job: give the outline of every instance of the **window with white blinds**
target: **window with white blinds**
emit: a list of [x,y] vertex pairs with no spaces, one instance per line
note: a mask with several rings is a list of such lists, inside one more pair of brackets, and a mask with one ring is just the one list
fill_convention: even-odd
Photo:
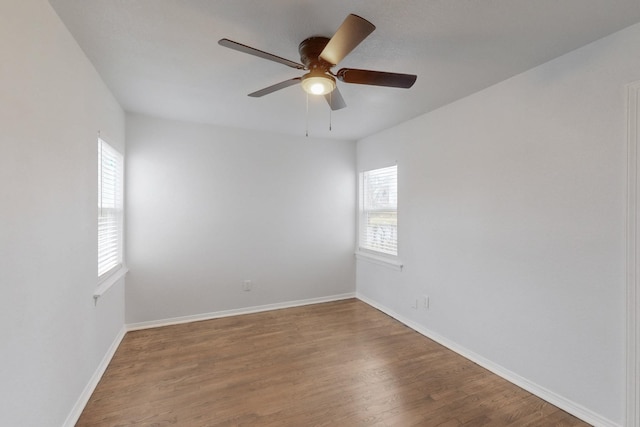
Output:
[[98,142],[98,278],[103,277],[122,265],[123,227],[123,156],[99,137]]
[[397,256],[397,165],[389,167],[362,172],[360,178],[360,198],[359,249],[378,253],[390,256]]

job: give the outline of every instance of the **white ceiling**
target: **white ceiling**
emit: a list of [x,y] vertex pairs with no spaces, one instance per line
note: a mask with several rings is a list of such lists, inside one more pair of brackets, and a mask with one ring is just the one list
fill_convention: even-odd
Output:
[[302,135],[306,126],[306,94],[297,85],[260,98],[249,98],[247,94],[275,83],[302,75],[299,70],[219,46],[217,40],[227,38],[299,62],[297,47],[302,40],[312,35],[331,36],[349,13],[357,14],[374,23],[377,29],[333,70],[345,67],[418,74],[417,83],[409,90],[337,83],[348,107],[332,113],[333,131],[329,131],[329,109],[324,99],[310,99],[308,118],[309,136],[345,139],[358,139],[454,101],[630,25],[640,21],[640,0],[635,0],[279,0],[49,0],[52,5],[126,111],[174,119]]

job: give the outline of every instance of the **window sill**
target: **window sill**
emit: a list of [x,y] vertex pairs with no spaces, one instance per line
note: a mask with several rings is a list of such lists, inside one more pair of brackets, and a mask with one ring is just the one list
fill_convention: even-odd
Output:
[[123,265],[118,269],[111,274],[101,282],[99,284],[95,290],[93,295],[94,303],[97,303],[97,300],[113,286],[117,282],[127,274],[129,270],[126,266]]
[[399,259],[395,258],[389,258],[361,251],[356,251],[355,255],[358,260],[362,260],[368,262],[379,265],[399,271],[402,271],[403,267],[402,263]]

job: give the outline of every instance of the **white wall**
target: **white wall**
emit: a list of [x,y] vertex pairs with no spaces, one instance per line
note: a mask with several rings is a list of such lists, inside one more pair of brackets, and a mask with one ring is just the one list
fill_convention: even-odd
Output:
[[102,130],[111,136],[114,143],[124,148],[124,114],[76,43],[45,0],[0,1],[0,145],[2,153],[0,157],[0,388],[1,425],[9,426],[59,426],[63,424],[110,346],[124,326],[124,293],[121,282],[94,307],[92,295],[97,283],[97,131]]
[[[351,293],[355,291],[354,231],[355,169],[355,143],[351,141],[331,141],[171,121],[136,115],[127,115],[127,224],[129,273],[127,283],[126,323],[135,323]],[[247,293],[241,289],[244,279],[253,280],[253,290]]]
[[[358,142],[358,169],[365,170],[399,161],[399,252],[405,267],[402,273],[359,260],[357,267],[357,293],[402,317],[472,352],[579,407],[592,411],[594,416],[620,424],[624,416],[625,244],[626,144],[626,84],[640,79],[640,28],[639,24],[438,110]],[[409,308],[418,296],[430,295],[430,310]]]

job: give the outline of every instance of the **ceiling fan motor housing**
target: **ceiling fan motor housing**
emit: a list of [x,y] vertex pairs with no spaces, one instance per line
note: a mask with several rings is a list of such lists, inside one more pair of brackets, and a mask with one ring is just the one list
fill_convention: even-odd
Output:
[[320,55],[330,39],[325,37],[310,37],[300,42],[298,49],[301,61],[309,71],[321,70],[322,72],[326,72],[334,65],[327,62],[320,58]]

